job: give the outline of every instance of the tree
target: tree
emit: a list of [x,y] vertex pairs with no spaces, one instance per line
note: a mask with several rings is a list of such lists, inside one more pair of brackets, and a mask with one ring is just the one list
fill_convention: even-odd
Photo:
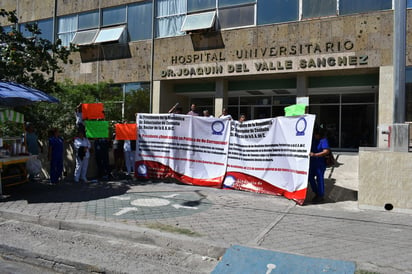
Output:
[[41,31],[35,23],[25,25],[26,30],[31,33],[30,37],[26,37],[18,30],[18,20],[15,11],[7,11],[1,8],[0,16],[7,18],[11,25],[10,27],[0,26],[0,80],[5,81],[11,81],[30,86],[41,90],[47,93],[55,90],[54,73],[63,71],[59,62],[67,64],[72,62],[69,58],[70,53],[76,50],[73,46],[67,48],[61,46],[61,40],[57,39],[55,43],[40,37]]
[[[122,122],[122,109],[123,93],[121,87],[112,83],[86,84],[76,85],[68,80],[62,83],[55,83],[54,74],[62,71],[60,63],[72,63],[68,56],[77,49],[71,46],[67,48],[60,46],[62,41],[58,40],[54,43],[40,37],[41,31],[36,24],[26,24],[25,26],[31,37],[25,37],[17,28],[18,20],[15,12],[10,12],[0,9],[0,16],[7,17],[12,27],[0,27],[0,81],[12,81],[39,89],[54,96],[60,100],[59,104],[40,103],[15,109],[25,115],[25,120],[33,123],[41,138],[45,138],[49,129],[57,127],[66,138],[74,137],[75,131],[75,119],[74,115],[75,107],[80,103],[91,103],[100,102],[105,104],[105,119],[114,123]],[[150,99],[148,90],[141,89],[126,93],[125,120],[135,121],[135,112],[149,112]],[[22,126],[0,125],[4,135],[15,136],[21,134]]]
[[150,109],[150,91],[147,89],[142,88],[140,89],[131,91],[127,93],[126,92],[125,101],[125,119],[129,121],[136,121],[136,116],[135,118],[136,113],[149,113]]
[[[1,8],[0,15],[4,19],[2,22],[7,21],[11,24],[4,26],[0,25],[0,80],[14,82],[36,88],[47,93],[57,92],[59,87],[54,80],[54,76],[56,72],[62,72],[61,64],[71,63],[69,56],[72,52],[76,50],[73,46],[66,48],[61,46],[61,40],[58,40],[54,43],[46,39],[40,38],[41,32],[36,23],[24,25],[27,32],[31,34],[28,38],[20,32],[18,26],[18,20],[15,11],[7,11]],[[17,109],[30,118],[36,128],[42,128],[44,118],[36,112],[35,106],[25,107]],[[22,133],[23,127],[10,123],[1,125],[0,129],[3,135],[10,136],[16,136]]]
[[[105,119],[113,124],[122,122],[122,106],[123,94],[121,88],[111,83],[85,84],[76,85],[67,79],[65,82],[58,84],[59,88],[55,92],[51,94],[60,100],[60,104],[48,104],[42,103],[27,107],[30,111],[22,109],[22,113],[26,113],[26,121],[36,121],[35,125],[41,137],[45,137],[48,130],[55,127],[57,127],[67,140],[76,134],[74,110],[79,103],[104,103]],[[125,104],[125,119],[132,122],[136,121],[135,113],[147,113],[149,110],[149,91],[145,89],[138,89],[126,93]]]

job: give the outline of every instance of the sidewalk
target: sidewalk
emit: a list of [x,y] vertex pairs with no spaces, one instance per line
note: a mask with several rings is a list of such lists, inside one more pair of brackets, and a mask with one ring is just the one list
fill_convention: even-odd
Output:
[[55,186],[44,184],[29,184],[7,190],[8,197],[0,201],[0,218],[20,220],[66,230],[90,232],[114,236],[176,249],[190,251],[205,256],[219,258],[231,245],[237,245],[267,249],[275,251],[321,258],[356,262],[358,269],[386,273],[412,273],[412,215],[387,211],[358,210],[356,199],[356,179],[354,167],[357,157],[341,155],[337,160],[343,164],[334,170],[327,170],[327,176],[331,175],[327,183],[328,200],[323,204],[307,204],[300,206],[282,197],[238,191],[208,188],[161,182],[123,181],[102,182],[78,185],[69,182]]

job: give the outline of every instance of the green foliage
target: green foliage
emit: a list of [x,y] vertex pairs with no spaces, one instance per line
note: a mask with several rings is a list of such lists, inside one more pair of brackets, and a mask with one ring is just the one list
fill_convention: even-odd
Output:
[[18,19],[14,11],[7,11],[1,8],[0,16],[7,18],[11,25],[11,31],[7,31],[0,25],[0,39],[1,43],[0,52],[0,80],[5,81],[10,81],[30,86],[41,90],[47,93],[53,91],[56,87],[54,80],[54,73],[62,71],[60,62],[67,64],[72,62],[69,58],[70,53],[76,50],[73,46],[66,48],[61,46],[61,42],[59,39],[54,43],[46,39],[40,38],[41,31],[36,24],[26,24],[25,27],[28,32],[33,34],[26,38],[18,29]]
[[131,121],[134,122],[136,121],[136,114],[139,113],[149,113],[150,109],[150,91],[146,89],[138,89],[140,90],[136,90],[128,92],[125,97],[125,120]]
[[[67,80],[63,83],[60,83],[56,92],[51,94],[60,100],[59,104],[40,103],[16,110],[25,114],[25,120],[33,123],[40,137],[45,138],[49,129],[58,128],[60,132],[66,139],[74,136],[76,132],[75,123],[75,108],[80,103],[104,103],[105,119],[113,124],[122,122],[122,114],[123,92],[119,87],[110,83],[88,84],[84,84],[76,85]],[[124,120],[135,122],[135,113],[147,113],[149,110],[150,99],[148,90],[142,89],[128,92],[125,97],[125,107]]]

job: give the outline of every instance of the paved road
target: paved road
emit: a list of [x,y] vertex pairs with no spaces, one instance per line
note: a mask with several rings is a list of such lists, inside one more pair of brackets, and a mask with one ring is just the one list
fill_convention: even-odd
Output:
[[[355,262],[356,268],[383,273],[412,273],[412,267],[412,215],[389,211],[371,211],[358,209],[353,191],[337,187],[328,190],[329,198],[325,204],[318,205],[308,204],[300,206],[282,197],[246,192],[192,186],[163,182],[118,181],[114,182],[99,182],[86,185],[76,185],[69,182],[56,186],[47,185],[41,183],[21,186],[9,191],[7,198],[0,201],[0,217],[9,220],[26,222],[71,232],[85,232],[105,237],[111,237],[135,243],[146,244],[198,255],[202,258],[220,258],[232,245],[263,249],[315,258]],[[82,256],[84,264],[94,265],[93,257],[87,262],[87,256]],[[5,242],[4,237],[0,237],[3,243],[12,247],[14,243]]]

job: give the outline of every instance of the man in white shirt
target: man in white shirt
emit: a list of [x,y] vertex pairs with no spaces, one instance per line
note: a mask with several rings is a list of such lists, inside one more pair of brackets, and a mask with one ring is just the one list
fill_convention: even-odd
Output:
[[222,110],[222,114],[218,117],[222,119],[226,119],[233,120],[232,116],[230,114],[229,115],[227,110],[228,109],[224,108]]
[[76,165],[74,173],[74,179],[75,183],[79,183],[79,179],[85,182],[88,182],[87,177],[86,178],[90,154],[90,149],[91,145],[89,141],[85,135],[83,131],[80,130],[78,133],[78,138],[77,136],[74,140],[74,146],[76,154]]

